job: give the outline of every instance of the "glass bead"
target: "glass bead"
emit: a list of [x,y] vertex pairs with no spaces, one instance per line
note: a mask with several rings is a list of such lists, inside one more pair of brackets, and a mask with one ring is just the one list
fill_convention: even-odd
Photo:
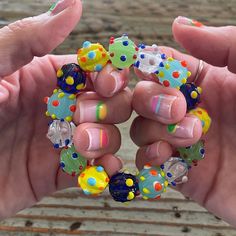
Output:
[[134,63],[137,58],[137,54],[138,48],[134,43],[134,42],[129,39],[128,36],[124,35],[123,36],[115,39],[113,37],[110,39],[109,50],[110,59],[112,63],[112,65],[118,68],[119,69],[129,68],[130,66],[134,64]]
[[86,75],[84,71],[80,68],[80,66],[74,63],[70,63],[70,64],[63,65],[57,72],[57,84],[60,89],[66,93],[75,94],[79,92],[85,88],[86,84]]
[[171,157],[170,159],[163,164],[163,171],[165,172],[167,181],[170,185],[174,186],[177,184],[179,184],[187,182],[188,178],[187,176],[188,172],[188,165],[183,159],[176,157]]
[[70,122],[70,123],[64,120],[54,120],[49,126],[47,136],[49,139],[53,144],[55,148],[60,148],[73,145],[72,144],[72,140],[74,131],[76,126],[75,126],[73,122]]
[[166,187],[168,186],[168,182],[166,178],[165,173],[160,167],[153,167],[149,165],[145,165],[143,169],[139,172],[138,176],[139,184],[139,189],[144,199],[159,199],[162,193],[166,191]]
[[140,46],[139,44],[139,49],[137,59],[134,64],[135,67],[137,68],[146,75],[153,73],[154,73],[158,70],[159,66],[160,63],[164,61],[165,55],[160,53],[157,46],[158,45],[146,46],[142,44]]
[[87,166],[87,168],[79,175],[78,180],[79,185],[82,189],[85,194],[88,195],[96,195],[103,192],[106,188],[109,182],[109,178],[107,174],[102,166]]
[[63,171],[72,176],[79,175],[85,169],[87,165],[87,161],[86,158],[76,151],[74,145],[73,145],[70,147],[66,148],[61,151],[60,156],[60,165]]
[[138,182],[136,176],[135,176],[131,174],[124,173],[122,172],[123,173],[118,173],[111,177],[109,184],[109,191],[114,200],[120,202],[125,202],[133,200],[139,193]]
[[82,69],[83,70],[87,72],[98,72],[102,70],[102,69],[107,63],[109,59],[109,57],[108,53],[106,50],[101,44],[97,43],[92,43],[88,41],[85,41],[82,48],[78,50],[77,60],[79,65]]
[[166,87],[170,87],[180,89],[180,87],[181,85],[186,83],[188,78],[191,74],[188,70],[187,67],[187,65],[185,61],[179,61],[169,57],[167,60],[162,63],[161,62],[157,71],[156,70],[156,75],[158,78],[158,82],[164,86]]

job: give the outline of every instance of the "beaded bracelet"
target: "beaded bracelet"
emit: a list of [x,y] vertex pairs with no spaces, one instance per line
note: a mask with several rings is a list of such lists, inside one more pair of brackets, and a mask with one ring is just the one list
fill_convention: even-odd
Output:
[[[47,136],[51,141],[55,148],[62,148],[60,155],[60,165],[63,171],[73,176],[78,176],[78,184],[86,195],[96,195],[103,192],[109,184],[109,192],[115,201],[124,202],[131,201],[137,196],[141,194],[144,199],[159,199],[162,193],[166,191],[167,186],[175,186],[187,182],[188,179],[187,174],[192,165],[197,165],[197,161],[203,159],[205,154],[204,145],[204,141],[200,140],[195,144],[189,147],[185,147],[177,148],[178,157],[173,157],[160,166],[153,166],[146,164],[142,170],[136,175],[124,172],[120,172],[112,176],[110,179],[102,166],[91,166],[82,155],[77,152],[73,144],[73,133],[76,126],[72,121],[72,117],[75,110],[76,97],[85,90],[86,78],[89,72],[99,72],[107,63],[111,63],[115,67],[120,70],[133,66],[139,69],[143,73],[147,75],[152,74],[156,75],[156,81],[160,84],[166,87],[178,88],[186,98],[187,106],[187,112],[196,116],[201,120],[203,133],[205,135],[211,125],[211,120],[206,110],[196,106],[200,103],[201,89],[193,84],[186,81],[191,74],[185,61],[179,61],[170,57],[168,59],[165,54],[161,53],[157,45],[148,46],[143,44],[136,45],[125,33],[122,37],[117,38],[111,37],[108,51],[99,43],[84,42],[82,48],[78,50],[77,60],[79,65],[72,63],[64,65],[57,71],[57,87],[53,92],[52,96],[44,99],[47,104],[47,110],[46,115],[54,119],[49,124]],[[97,117],[100,118],[106,115],[106,107],[101,104],[97,109]],[[178,124],[167,125],[168,132],[174,132]],[[153,105],[155,108],[159,106],[160,101],[156,100]],[[101,133],[101,140],[105,140],[103,133]]]

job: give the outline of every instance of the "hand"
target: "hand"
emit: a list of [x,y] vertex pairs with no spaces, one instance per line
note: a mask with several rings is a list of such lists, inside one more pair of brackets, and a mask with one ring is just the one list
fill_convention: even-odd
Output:
[[[195,78],[200,59],[206,61],[205,65],[197,81],[197,85],[203,88],[201,107],[205,108],[209,113],[212,119],[212,124],[210,130],[204,138],[205,140],[206,156],[204,160],[200,161],[198,167],[193,167],[189,173],[189,181],[178,188],[184,195],[191,198],[203,206],[211,212],[233,225],[236,226],[236,215],[235,211],[236,203],[236,157],[236,129],[235,120],[236,116],[235,112],[236,100],[236,48],[235,44],[236,36],[236,27],[207,27],[186,18],[180,17],[175,20],[173,24],[173,33],[176,41],[188,51],[192,56],[186,55],[169,48],[162,48],[163,52],[174,58],[187,61],[189,70],[192,72],[191,81]],[[137,153],[136,164],[140,170],[146,162],[156,165],[159,165],[166,161],[172,154],[172,147],[187,146],[194,144],[200,139],[202,130],[200,122],[193,117],[186,116],[186,102],[181,92],[171,88],[165,88],[151,81],[141,81],[135,89],[132,103],[135,110],[140,116],[134,120],[131,130],[131,136],[133,140],[140,148]],[[156,113],[152,112],[151,102],[152,97],[162,94],[162,98],[161,109]],[[173,134],[167,133],[167,124],[178,123],[182,126],[182,130]]]
[[[44,56],[60,44],[69,34],[80,19],[82,8],[80,0],[65,0],[60,2],[50,11],[39,16],[22,20],[0,29],[0,107],[1,113],[0,134],[2,138],[0,146],[1,159],[0,174],[0,218],[8,217],[23,209],[32,205],[45,196],[59,189],[77,185],[77,179],[62,172],[59,167],[59,152],[53,149],[52,143],[46,137],[48,120],[44,115],[47,108],[43,101],[43,97],[51,95],[53,90],[56,86],[56,72],[63,64],[76,62],[76,55],[66,56]],[[89,159],[93,158],[95,163],[103,165],[109,175],[115,174],[122,166],[121,161],[113,155],[120,147],[120,134],[117,128],[111,124],[122,122],[129,118],[131,111],[131,91],[123,90],[128,81],[127,70],[118,72],[108,64],[100,73],[91,73],[87,85],[87,92],[77,98],[77,109],[74,115],[73,119],[76,124],[83,123],[76,128],[74,139],[76,149]],[[92,132],[94,128],[103,130],[107,133],[108,144],[101,148],[93,145],[93,151],[87,149],[89,141],[96,144],[96,135],[92,135],[93,141],[89,139],[88,132]],[[103,101],[107,105],[108,111],[106,118],[101,122],[96,124],[95,107],[99,101]],[[120,112],[114,113],[118,108]]]

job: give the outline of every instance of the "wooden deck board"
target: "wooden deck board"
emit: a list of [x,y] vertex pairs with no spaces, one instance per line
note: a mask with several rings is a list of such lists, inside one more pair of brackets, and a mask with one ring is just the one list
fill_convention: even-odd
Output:
[[[45,199],[32,208],[22,211],[15,217],[0,222],[0,236],[7,235],[27,236],[78,235],[94,236],[98,235],[107,236],[134,235],[176,236],[236,236],[236,231],[220,219],[207,212],[205,209],[171,189],[166,193],[160,201],[149,201],[137,200],[126,205],[115,202],[110,198],[107,192],[95,199],[86,197],[76,188],[59,192]],[[84,12],[81,22],[63,44],[53,52],[57,54],[67,54],[76,52],[84,40],[99,41],[107,47],[109,37],[113,35],[119,35],[125,32],[129,34],[132,39],[149,44],[153,43],[180,48],[174,41],[171,32],[171,24],[175,16],[183,15],[198,19],[206,24],[217,26],[235,24],[236,0],[187,0],[183,1],[175,0],[162,1],[158,0],[138,0],[134,1],[120,0],[84,0]],[[40,0],[24,0],[20,1],[10,0],[0,0],[0,27],[22,18],[38,14],[47,10],[52,1]],[[118,154],[124,158],[127,168],[134,169],[133,161],[137,148],[128,137],[130,124],[135,115],[133,114],[132,119],[124,124],[118,125],[122,133],[122,147]],[[131,86],[136,83],[135,77],[131,82]]]

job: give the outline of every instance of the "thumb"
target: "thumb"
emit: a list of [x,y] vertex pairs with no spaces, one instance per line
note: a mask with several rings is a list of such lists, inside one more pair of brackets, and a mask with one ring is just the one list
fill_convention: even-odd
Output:
[[220,27],[213,27],[205,26],[199,22],[185,17],[179,17],[175,19],[172,28],[174,37],[177,42],[189,52],[193,56],[203,60],[212,65],[217,66],[227,66],[231,72],[236,73],[236,43],[235,45],[236,37],[236,27],[232,26]]
[[0,29],[0,77],[8,75],[14,72],[18,69],[32,60],[34,56],[43,56],[49,53],[61,43],[62,43],[79,21],[82,11],[82,5],[80,0],[60,0],[54,3],[48,12],[41,15],[20,20]]

